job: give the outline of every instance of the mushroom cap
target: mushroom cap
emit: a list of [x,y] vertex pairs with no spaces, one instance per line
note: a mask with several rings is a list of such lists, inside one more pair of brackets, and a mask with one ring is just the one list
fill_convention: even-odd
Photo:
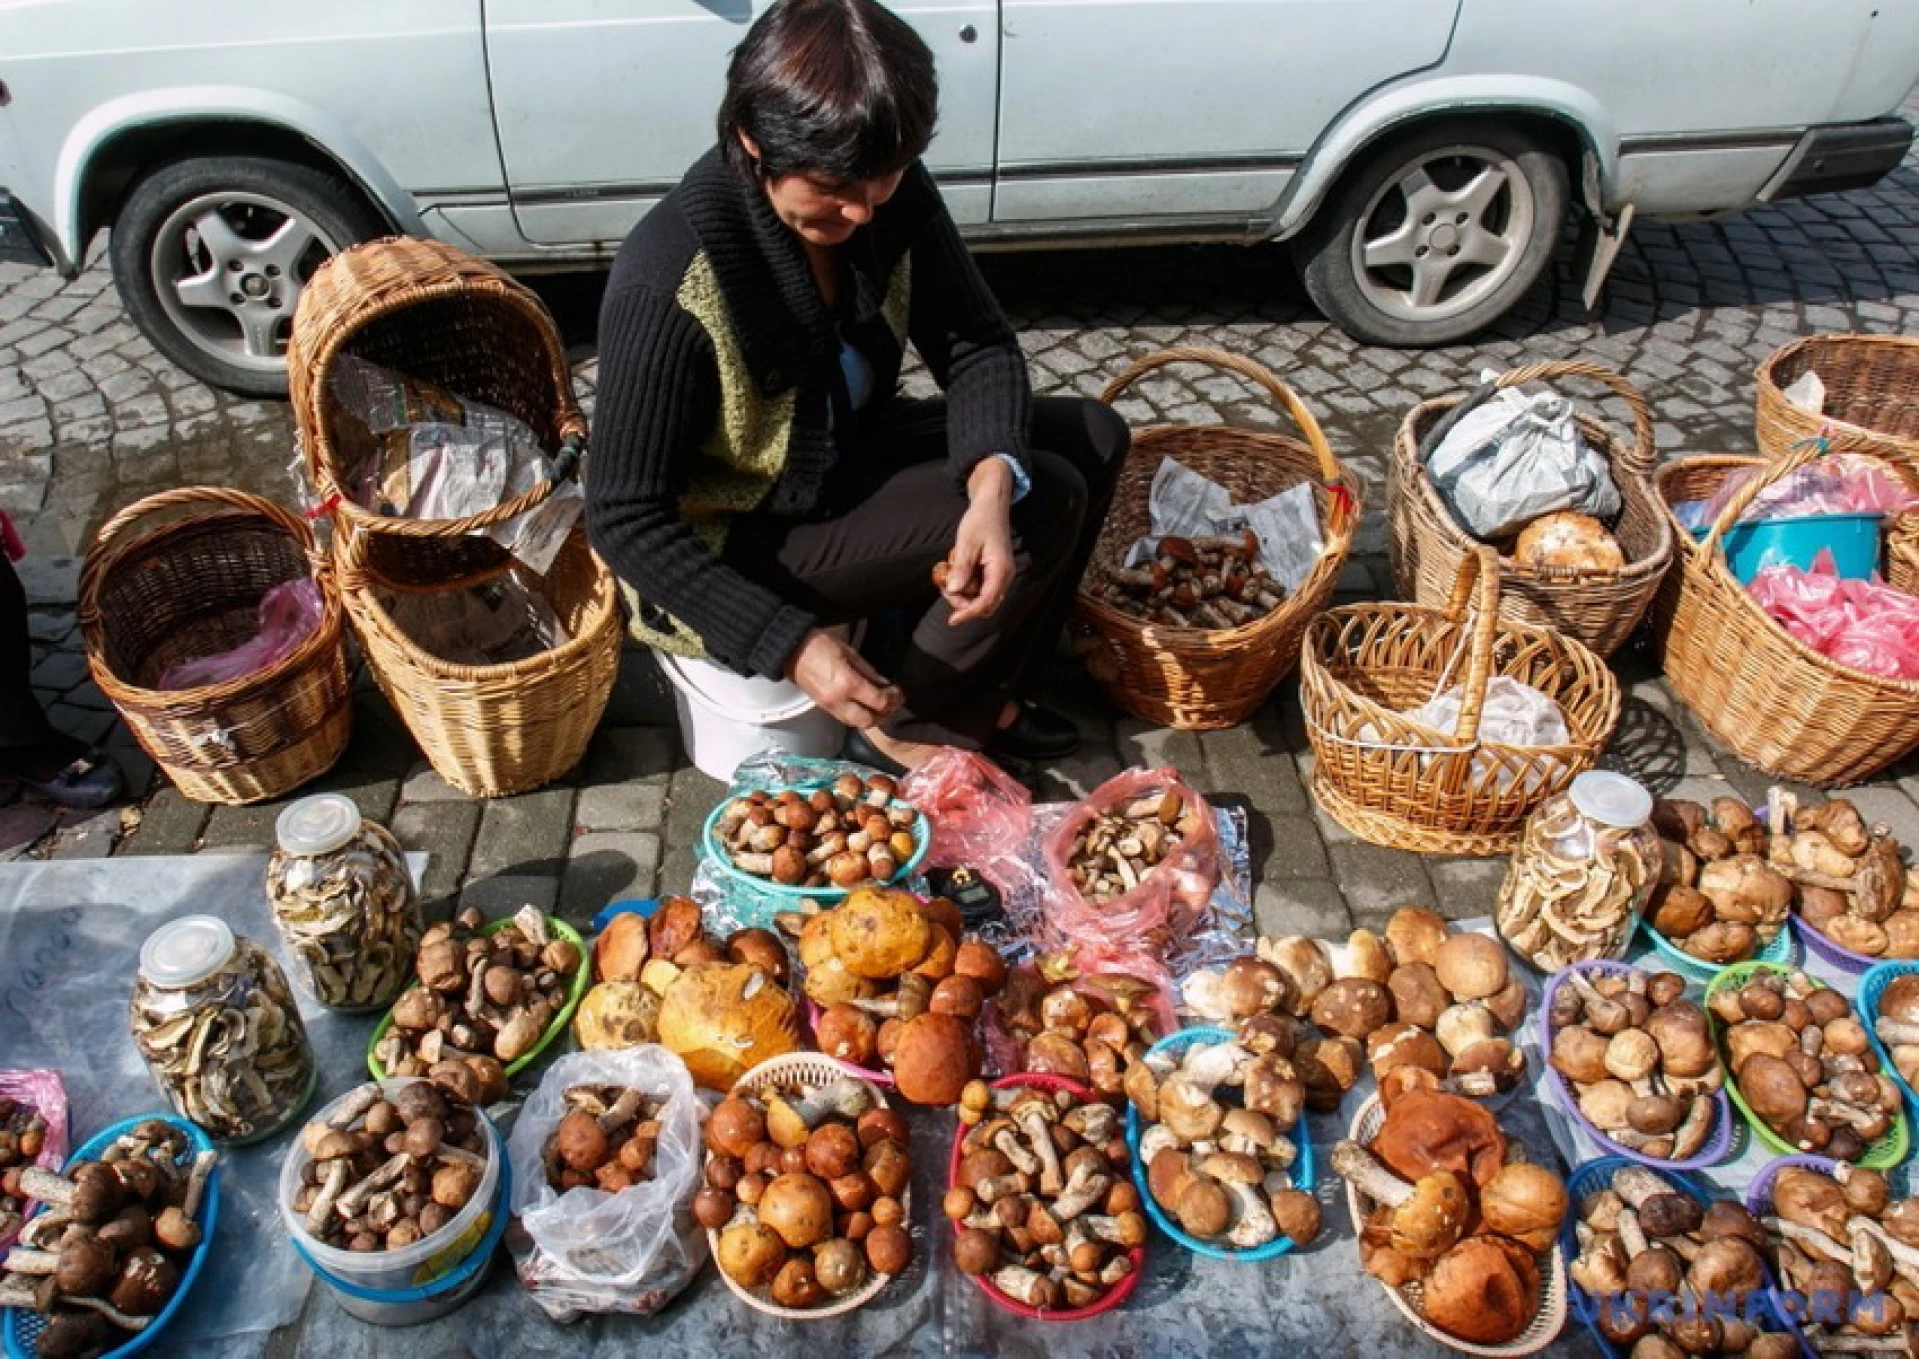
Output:
[[1253,1157],[1241,1154],[1221,1152],[1213,1152],[1197,1160],[1192,1168],[1200,1174],[1209,1176],[1219,1181],[1255,1185],[1261,1182],[1264,1172],[1258,1161]]
[[798,1011],[790,995],[758,968],[747,964],[701,963],[688,968],[673,981],[662,1000],[659,1016],[659,1041],[685,1061],[697,1084],[710,1089],[727,1090],[754,1064],[799,1048]]
[[922,961],[933,943],[932,927],[915,897],[904,891],[880,887],[867,887],[853,891],[839,908],[830,913],[830,936],[834,953],[853,975],[873,980],[899,976]]
[[1538,1311],[1539,1279],[1537,1263],[1524,1247],[1498,1237],[1474,1236],[1458,1243],[1437,1261],[1425,1281],[1422,1298],[1426,1320],[1451,1335],[1473,1343],[1489,1345],[1507,1344],[1523,1333]]
[[1502,1167],[1480,1191],[1480,1212],[1488,1228],[1521,1242],[1535,1251],[1549,1251],[1569,1207],[1566,1186],[1559,1176],[1546,1168],[1526,1162],[1513,1162]]
[[1469,932],[1451,935],[1437,949],[1433,958],[1433,966],[1440,982],[1458,1000],[1484,999],[1506,988],[1509,976],[1507,953],[1499,941],[1487,935]]
[[1348,978],[1336,982],[1322,990],[1311,1005],[1311,1018],[1323,1031],[1360,1040],[1386,1023],[1392,1015],[1392,998],[1387,989],[1376,982],[1359,978]]
[[1414,1183],[1412,1195],[1396,1208],[1392,1219],[1391,1242],[1393,1249],[1413,1259],[1434,1259],[1451,1247],[1463,1233],[1471,1212],[1471,1201],[1462,1178],[1449,1172],[1439,1171],[1422,1177]]
[[1296,997],[1296,989],[1290,976],[1272,964],[1256,957],[1244,956],[1232,960],[1223,971],[1220,982],[1221,995],[1231,1018],[1239,1019],[1263,1012],[1290,1009]]
[[1449,928],[1444,918],[1437,913],[1419,908],[1407,907],[1399,909],[1388,921],[1384,931],[1386,941],[1398,963],[1402,966],[1412,963],[1432,964],[1435,955],[1448,936]]
[[899,1094],[911,1103],[941,1107],[957,1103],[967,1083],[979,1075],[982,1054],[969,1025],[951,1014],[927,1011],[903,1024],[891,1060]]
[[1440,1014],[1453,1002],[1431,966],[1423,962],[1403,963],[1392,972],[1386,983],[1392,996],[1395,1016],[1400,1021],[1427,1029],[1434,1027]]
[[1230,1226],[1232,1214],[1231,1200],[1225,1190],[1215,1181],[1194,1174],[1182,1187],[1173,1213],[1184,1229],[1196,1237],[1209,1238],[1223,1234]]
[[1440,1091],[1414,1090],[1399,1097],[1390,1108],[1369,1149],[1398,1176],[1412,1182],[1435,1170],[1448,1170],[1469,1177],[1479,1186],[1490,1182],[1504,1164],[1507,1141],[1492,1113],[1473,1101]]

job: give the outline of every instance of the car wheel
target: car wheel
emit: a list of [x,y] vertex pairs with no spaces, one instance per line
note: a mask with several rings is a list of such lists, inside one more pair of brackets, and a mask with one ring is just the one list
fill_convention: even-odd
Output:
[[348,180],[307,166],[264,158],[213,157],[176,161],[151,170],[132,185],[112,226],[109,253],[116,285],[132,319],[158,349],[183,368],[215,386],[250,395],[284,395],[287,388],[285,353],[292,317],[305,281],[328,255],[389,230]]
[[1555,152],[1522,131],[1475,123],[1436,124],[1391,143],[1347,174],[1301,239],[1301,274],[1308,293],[1325,315],[1358,340],[1386,345],[1416,347],[1442,344],[1468,336],[1503,315],[1528,291],[1553,256],[1565,219],[1568,195],[1566,167]]

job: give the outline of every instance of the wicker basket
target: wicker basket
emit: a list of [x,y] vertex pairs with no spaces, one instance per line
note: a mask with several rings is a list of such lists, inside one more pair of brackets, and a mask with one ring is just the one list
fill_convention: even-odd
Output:
[[[1612,732],[1620,710],[1619,686],[1604,662],[1586,647],[1551,630],[1499,619],[1499,574],[1491,551],[1482,547],[1465,557],[1444,610],[1402,603],[1367,603],[1331,609],[1309,626],[1302,655],[1301,700],[1314,757],[1313,794],[1329,814],[1361,838],[1381,845],[1424,852],[1483,856],[1508,853],[1531,809],[1593,765]],[[1493,675],[1506,675],[1543,692],[1559,705],[1573,740],[1561,746],[1507,746],[1479,740],[1480,705]],[[1457,684],[1465,688],[1465,702],[1455,735],[1410,721],[1403,714]]]
[[1284,382],[1253,360],[1210,349],[1178,348],[1158,352],[1132,365],[1106,388],[1102,398],[1110,404],[1144,376],[1172,363],[1197,363],[1242,376],[1262,389],[1296,424],[1305,437],[1222,426],[1153,426],[1137,431],[1087,572],[1089,581],[1119,566],[1130,544],[1150,532],[1147,495],[1162,458],[1169,457],[1230,490],[1236,503],[1257,502],[1303,482],[1313,485],[1324,547],[1307,580],[1274,611],[1256,622],[1229,629],[1185,628],[1148,623],[1092,596],[1083,583],[1077,599],[1077,617],[1095,636],[1087,664],[1115,705],[1149,722],[1184,730],[1231,728],[1252,713],[1296,663],[1305,626],[1331,593],[1350,550],[1360,511],[1360,482],[1337,462],[1315,417]]
[[1722,455],[1683,458],[1659,468],[1654,483],[1669,517],[1675,504],[1709,498],[1729,471],[1757,465],[1761,468],[1729,499],[1702,544],[1682,533],[1678,566],[1655,602],[1653,623],[1669,685],[1717,740],[1742,760],[1772,775],[1830,787],[1860,782],[1889,765],[1919,742],[1919,683],[1876,676],[1840,664],[1802,644],[1767,614],[1731,573],[1720,538],[1764,488],[1819,455],[1818,441],[1809,441],[1782,458],[1768,461]]
[[1583,439],[1605,456],[1624,506],[1614,532],[1627,562],[1621,570],[1604,572],[1528,567],[1502,557],[1501,615],[1513,621],[1551,628],[1580,641],[1603,657],[1621,645],[1643,618],[1673,556],[1673,533],[1652,492],[1649,481],[1655,457],[1650,410],[1641,394],[1623,378],[1607,369],[1583,362],[1543,362],[1507,372],[1469,397],[1428,400],[1408,413],[1396,434],[1389,497],[1389,550],[1400,595],[1438,608],[1447,598],[1464,556],[1482,544],[1462,529],[1433,484],[1425,466],[1448,414],[1495,392],[1539,380],[1584,377],[1608,386],[1631,410],[1634,440],[1627,445],[1605,424],[1583,412],[1577,417]]
[[[1877,455],[1919,472],[1919,339],[1909,337],[1834,334],[1806,337],[1776,350],[1757,368],[1756,431],[1759,450],[1767,457],[1780,457],[1802,440],[1824,434],[1835,449]],[[1809,370],[1817,372],[1826,392],[1822,413],[1810,412],[1787,401],[1783,391]]]
[[[280,796],[329,769],[349,740],[351,709],[341,602],[305,522],[275,504],[241,492],[217,488],[182,488],[147,497],[115,515],[98,531],[83,563],[77,610],[91,673],[141,746],[187,798],[239,805]],[[289,654],[255,673],[203,687],[167,691],[153,687],[170,664],[235,648],[257,634],[259,602],[270,588],[311,574],[318,578],[323,606],[322,622]]]
[[420,520],[380,515],[359,504],[346,490],[377,451],[365,425],[342,408],[329,381],[340,359],[350,355],[502,411],[523,421],[557,458],[556,475],[570,476],[584,447],[587,425],[574,397],[566,354],[551,315],[535,294],[494,267],[441,242],[395,237],[356,246],[329,259],[305,286],[294,319],[288,354],[290,389],[310,477],[342,534],[369,534],[368,563],[383,580],[420,587],[475,582],[508,566],[507,550],[481,533],[537,506],[553,493],[556,482],[548,481],[485,512],[457,520]]
[[334,551],[342,598],[377,682],[443,780],[468,794],[492,798],[532,789],[562,776],[580,760],[610,697],[618,667],[622,634],[621,615],[612,577],[586,543],[584,526],[576,526],[538,587],[569,635],[564,644],[522,660],[484,667],[455,664],[429,653],[405,632],[382,601],[381,592],[409,588],[379,576],[366,561],[376,536],[350,533],[335,535]]

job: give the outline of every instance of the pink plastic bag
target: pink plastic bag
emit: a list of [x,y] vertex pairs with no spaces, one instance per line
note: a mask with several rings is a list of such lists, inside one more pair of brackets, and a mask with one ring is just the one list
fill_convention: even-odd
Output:
[[1020,854],[1031,828],[1032,806],[1029,792],[998,766],[977,753],[947,747],[900,781],[899,797],[926,814],[934,833],[926,861],[935,865],[979,867],[996,857]]
[[[1881,514],[1895,517],[1919,505],[1919,497],[1883,462],[1861,454],[1837,453],[1805,466],[1764,489],[1741,518],[1746,521],[1828,514]],[[1699,524],[1710,525],[1740,487],[1759,469],[1739,469],[1727,475],[1700,512]]]
[[[1165,959],[1192,931],[1218,883],[1220,842],[1212,810],[1173,768],[1129,770],[1107,781],[1069,812],[1046,837],[1042,860],[1048,877],[1046,921],[1069,945],[1077,945],[1091,953]],[[1123,808],[1151,794],[1177,793],[1182,805],[1178,824],[1181,840],[1163,860],[1145,875],[1138,888],[1096,904],[1084,898],[1069,876],[1068,864],[1078,837],[1102,812]]]
[[1790,565],[1771,566],[1759,572],[1748,588],[1755,600],[1799,641],[1845,666],[1867,673],[1902,680],[1919,679],[1919,600],[1875,581],[1839,579],[1829,552],[1821,551],[1809,572]]
[[319,625],[324,611],[318,587],[311,579],[285,582],[268,590],[259,604],[259,630],[253,638],[227,651],[174,663],[163,672],[157,688],[164,690],[200,688],[262,671],[292,653]]
[[[42,1069],[0,1070],[0,1097],[18,1101],[36,1111],[46,1122],[45,1139],[33,1164],[48,1170],[59,1170],[69,1151],[69,1110],[62,1080],[58,1072]],[[31,1206],[31,1200],[15,1204],[0,1190],[0,1255],[12,1244]],[[16,1205],[20,1215],[16,1220],[13,1215]]]

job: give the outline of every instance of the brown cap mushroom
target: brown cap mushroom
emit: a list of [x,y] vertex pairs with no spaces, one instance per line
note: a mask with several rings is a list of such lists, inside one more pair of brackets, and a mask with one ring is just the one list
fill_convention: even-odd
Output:
[[1323,1031],[1358,1040],[1389,1021],[1392,1011],[1392,998],[1386,988],[1375,982],[1356,978],[1349,978],[1335,982],[1323,990],[1312,1004],[1310,1017]]
[[1509,975],[1507,956],[1503,945],[1494,938],[1479,933],[1460,933],[1447,938],[1434,954],[1433,965],[1439,981],[1458,1001],[1489,998],[1506,987]]
[[1538,1311],[1539,1277],[1536,1260],[1523,1246],[1499,1237],[1477,1236],[1461,1242],[1439,1259],[1425,1281],[1422,1299],[1426,1319],[1445,1332],[1463,1340],[1482,1345],[1504,1345],[1523,1333]]

